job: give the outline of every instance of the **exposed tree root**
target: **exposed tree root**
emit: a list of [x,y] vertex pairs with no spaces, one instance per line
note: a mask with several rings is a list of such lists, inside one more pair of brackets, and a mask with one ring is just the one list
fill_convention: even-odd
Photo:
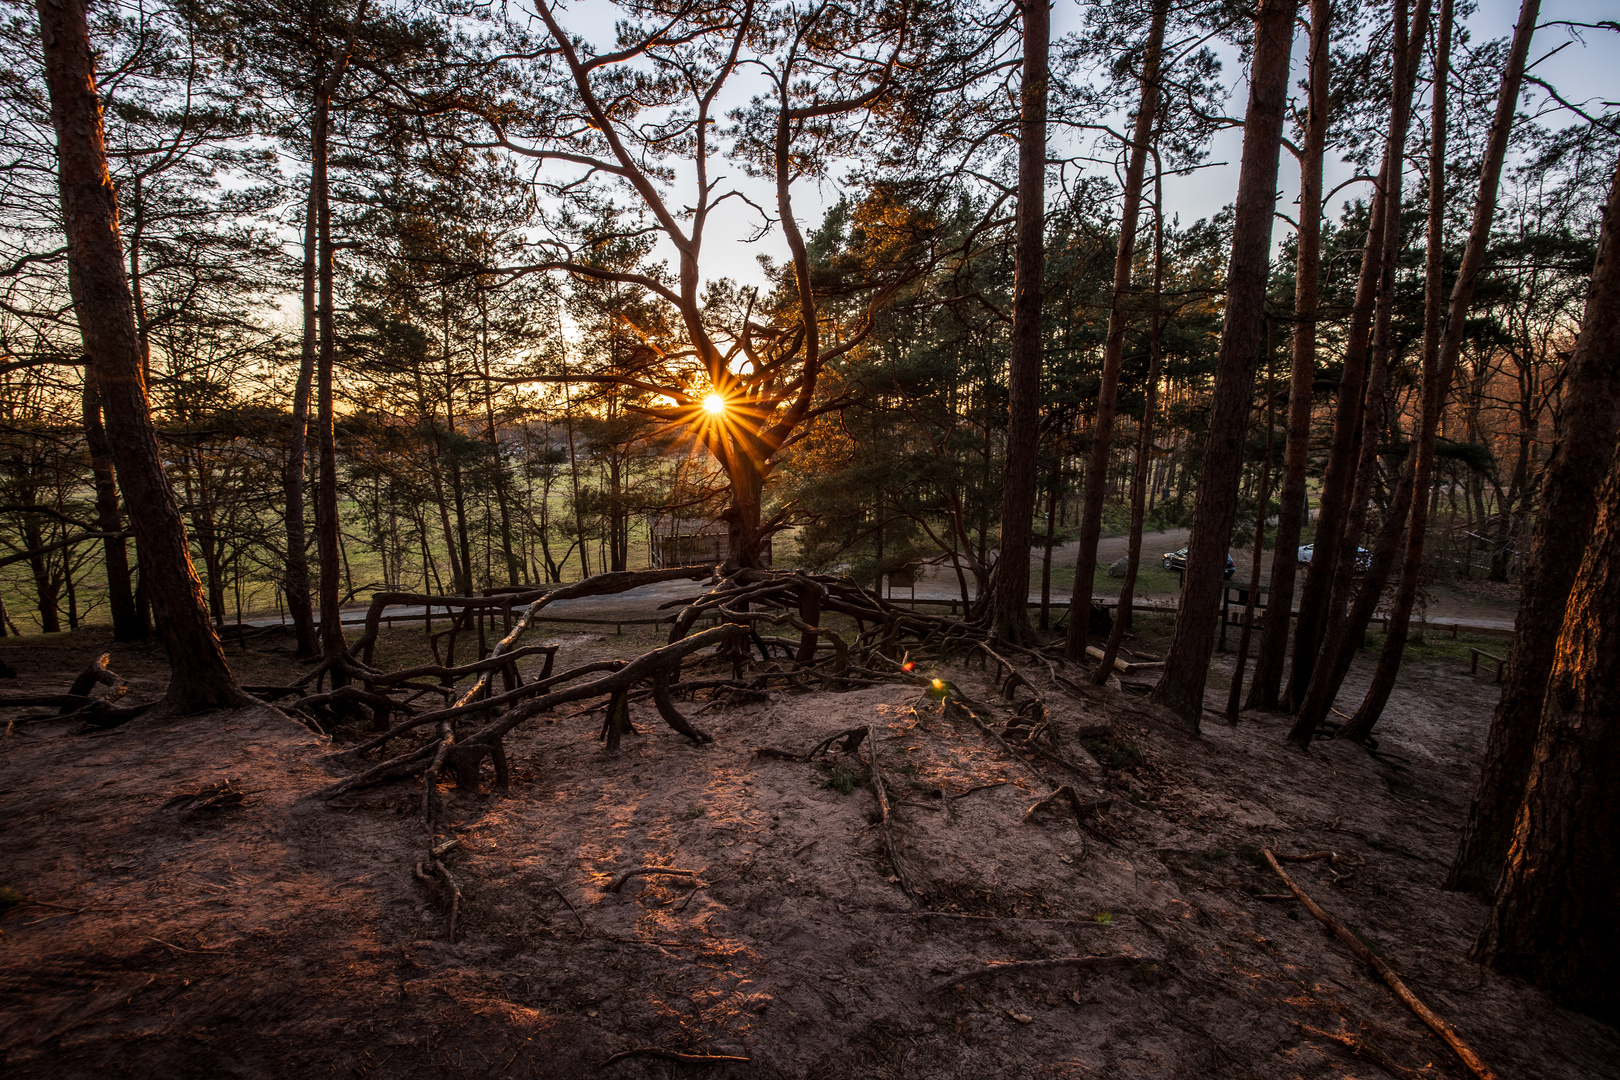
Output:
[[[630,703],[649,699],[667,725],[696,745],[713,741],[688,715],[764,698],[771,691],[845,690],[897,681],[926,688],[1039,774],[1042,761],[1086,778],[1096,770],[1060,754],[1045,699],[1013,658],[1045,664],[1059,682],[1051,659],[1015,643],[990,647],[987,626],[896,607],[846,578],[792,571],[738,570],[696,596],[675,602],[668,643],[629,660],[599,661],[554,673],[555,647],[521,644],[540,612],[558,600],[614,593],[653,583],[711,577],[712,567],[600,574],[572,585],[502,590],[479,598],[388,592],[374,595],[361,638],[350,653],[327,658],[292,685],[254,689],[308,723],[327,730],[344,718],[370,719],[374,735],[328,758],[355,771],[316,794],[324,799],[403,777],[422,776],[422,816],[428,854],[418,868],[424,880],[440,880],[451,895],[453,925],[459,892],[436,850],[439,782],[448,773],[461,788],[477,788],[484,759],[490,759],[499,788],[508,782],[503,736],[524,722],[575,702],[606,709],[601,735],[610,753],[633,730]],[[447,629],[430,636],[436,662],[389,672],[373,667],[374,649],[387,608],[410,603],[448,609]],[[1014,712],[1003,735],[989,727],[955,686],[917,670],[961,655],[981,657]],[[854,752],[865,739],[886,851],[901,887],[914,901],[917,897],[892,835],[891,805],[870,727],[837,732],[804,754],[762,748],[765,756],[806,761],[834,751]],[[486,621],[499,615],[505,634],[487,647]],[[480,655],[457,662],[457,644],[471,636]],[[526,680],[517,662],[543,656],[545,666]],[[854,621],[855,633],[825,625],[830,612]],[[695,711],[683,712],[678,699],[707,695]],[[412,743],[399,753],[383,757],[392,742]],[[683,679],[684,664],[709,668]]]

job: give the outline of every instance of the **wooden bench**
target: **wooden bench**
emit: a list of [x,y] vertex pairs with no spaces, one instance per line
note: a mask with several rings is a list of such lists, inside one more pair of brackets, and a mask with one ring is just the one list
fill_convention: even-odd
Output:
[[1496,664],[1496,673],[1494,681],[1500,683],[1503,675],[1506,659],[1476,647],[1470,647],[1471,660],[1470,673],[1476,673],[1478,662],[1482,657]]

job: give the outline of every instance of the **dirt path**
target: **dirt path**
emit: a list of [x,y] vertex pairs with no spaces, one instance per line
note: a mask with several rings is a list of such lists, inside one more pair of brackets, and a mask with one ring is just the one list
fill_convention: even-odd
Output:
[[[1281,719],[1210,726],[1191,741],[1116,691],[1087,704],[1047,691],[1065,755],[1098,759],[1079,776],[1033,769],[903,687],[772,700],[699,718],[717,742],[693,748],[645,713],[621,754],[603,754],[592,715],[551,717],[514,741],[511,792],[441,791],[461,845],[449,861],[466,894],[459,940],[445,938],[443,896],[411,875],[421,835],[414,783],[368,790],[328,808],[307,798],[332,777],[319,763],[324,742],[266,709],[83,736],[58,723],[27,724],[0,745],[0,884],[47,905],[14,904],[0,921],[0,1060],[11,1077],[369,1075],[373,1076],[732,1077],[1462,1077],[1447,1050],[1296,905],[1264,898],[1281,891],[1259,851],[1336,851],[1337,861],[1298,864],[1295,877],[1369,942],[1506,1077],[1586,1078],[1616,1075],[1620,1036],[1463,959],[1484,907],[1440,890],[1495,688],[1451,662],[1410,666],[1383,725],[1384,760],[1328,742],[1305,758],[1283,746]],[[895,811],[895,838],[917,900],[903,892],[880,839],[865,753],[821,766],[757,756],[761,745],[801,751],[834,730],[870,723]],[[1112,803],[1080,824],[1065,814],[1022,815],[1058,779]],[[170,800],[229,779],[247,793],[241,805],[189,816]],[[707,1066],[615,1053],[646,1046],[750,1060]],[[989,963],[1108,956],[1096,965],[975,973]],[[45,681],[74,667],[38,654],[23,675]],[[648,865],[696,875],[635,878],[614,892],[614,875]],[[569,639],[578,659],[617,647],[611,640]],[[970,671],[953,673],[981,701],[995,694]]]

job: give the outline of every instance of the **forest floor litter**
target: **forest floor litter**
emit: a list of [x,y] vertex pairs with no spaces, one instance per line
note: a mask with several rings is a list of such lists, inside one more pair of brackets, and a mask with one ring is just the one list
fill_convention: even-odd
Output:
[[[1379,731],[1379,751],[1319,740],[1307,759],[1284,742],[1285,718],[1249,713],[1235,729],[1208,713],[1200,740],[1178,733],[1127,687],[1081,702],[1025,669],[1046,702],[1068,770],[1015,758],[966,717],[910,686],[883,685],[841,693],[771,693],[764,702],[701,712],[713,744],[691,745],[641,702],[619,753],[603,750],[601,713],[560,710],[509,735],[510,790],[441,788],[455,844],[442,854],[462,893],[455,940],[447,938],[442,885],[418,879],[420,778],[347,793],[328,805],[310,797],[339,776],[322,758],[337,747],[269,707],[85,732],[77,721],[19,721],[0,745],[0,1064],[7,1076],[954,1077],[1467,1077],[1461,1061],[1285,889],[1264,855],[1296,856],[1287,874],[1350,929],[1504,1078],[1620,1077],[1620,1034],[1466,960],[1485,905],[1442,888],[1498,687],[1451,657],[1408,661]],[[95,630],[0,648],[26,692],[58,693],[104,651],[136,700],[161,690],[162,650],[111,645]],[[639,654],[653,637],[557,631],[558,664]],[[245,684],[296,677],[288,639],[271,635],[230,656]],[[1013,714],[981,668],[963,663],[937,672],[989,707],[992,728]],[[420,653],[420,629],[386,630],[379,650],[405,660]],[[864,727],[872,733],[798,761],[827,737]],[[1143,618],[1133,650],[1152,654],[1160,627]],[[1357,700],[1367,672],[1358,663],[1344,697]]]

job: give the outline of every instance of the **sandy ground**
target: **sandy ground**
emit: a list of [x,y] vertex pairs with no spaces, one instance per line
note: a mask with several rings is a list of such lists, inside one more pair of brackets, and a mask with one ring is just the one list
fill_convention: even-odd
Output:
[[[553,716],[514,739],[510,792],[442,790],[460,847],[447,859],[466,894],[458,940],[446,939],[443,896],[412,876],[421,836],[418,782],[369,789],[328,806],[308,797],[334,777],[321,761],[330,744],[267,708],[86,734],[60,722],[24,724],[0,744],[0,884],[28,898],[0,916],[0,1061],[6,1076],[755,1077],[1465,1077],[1462,1066],[1381,984],[1284,892],[1259,852],[1335,852],[1338,859],[1290,865],[1297,880],[1368,942],[1507,1079],[1620,1077],[1620,1036],[1464,959],[1484,906],[1441,889],[1496,689],[1455,662],[1410,664],[1385,716],[1380,757],[1329,741],[1306,757],[1284,747],[1282,718],[1252,718],[1190,738],[1151,715],[1128,690],[1080,703],[1041,679],[1065,755],[1088,762],[1079,775],[1030,767],[908,688],[886,685],[844,694],[792,695],[696,717],[717,741],[692,747],[643,709],[621,753],[604,753],[596,715]],[[895,842],[915,899],[903,892],[877,826],[868,750],[813,764],[758,756],[760,746],[802,752],[833,731],[872,724],[879,766],[895,805]],[[26,684],[55,689],[84,663],[82,653],[4,650]],[[1111,805],[1086,817],[1028,810],[1057,781]],[[228,779],[247,794],[241,805],[190,815],[171,800]],[[977,669],[949,671],[997,722],[1010,715]],[[560,636],[573,659],[631,648],[629,639]],[[1102,956],[1086,965],[983,971],[988,964]],[[695,1063],[621,1051],[646,1048],[748,1060]],[[678,868],[694,876],[635,877],[613,892],[614,875],[640,867]],[[261,650],[243,666],[287,667],[285,654]],[[114,668],[153,667],[157,658],[126,653]]]

